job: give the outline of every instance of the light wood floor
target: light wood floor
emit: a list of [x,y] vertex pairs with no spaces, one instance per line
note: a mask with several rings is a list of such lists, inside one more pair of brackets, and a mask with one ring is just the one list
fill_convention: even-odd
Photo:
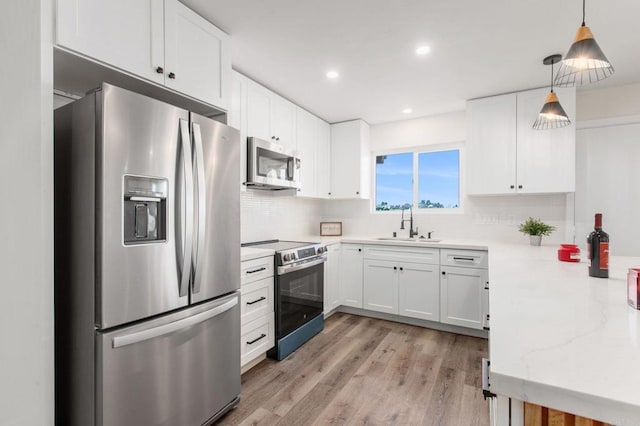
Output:
[[242,376],[242,391],[240,404],[219,421],[219,425],[300,425],[325,424],[394,425],[488,425],[488,403],[483,400],[481,388],[481,358],[487,356],[487,340],[370,318],[338,313],[327,319],[324,330],[283,361],[265,360]]

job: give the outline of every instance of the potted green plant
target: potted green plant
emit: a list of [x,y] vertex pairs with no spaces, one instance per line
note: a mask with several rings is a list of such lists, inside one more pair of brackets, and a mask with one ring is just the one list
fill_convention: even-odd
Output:
[[546,224],[539,219],[534,219],[530,216],[526,221],[519,226],[519,231],[530,236],[530,244],[536,246],[540,246],[542,236],[547,236],[551,234],[556,228],[556,227],[552,225]]

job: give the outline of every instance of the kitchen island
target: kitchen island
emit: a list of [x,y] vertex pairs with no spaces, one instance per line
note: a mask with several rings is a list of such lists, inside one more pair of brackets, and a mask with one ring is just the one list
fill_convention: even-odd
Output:
[[582,252],[582,261],[578,264],[557,261],[557,245],[539,246],[489,244],[490,309],[491,325],[489,336],[490,376],[490,390],[498,395],[498,424],[508,424],[508,414],[510,405],[512,424],[522,424],[522,400],[563,411],[617,425],[640,425],[640,312],[627,305],[627,292],[626,275],[628,268],[640,266],[640,258],[611,256],[610,261],[610,279],[588,277],[586,253]]

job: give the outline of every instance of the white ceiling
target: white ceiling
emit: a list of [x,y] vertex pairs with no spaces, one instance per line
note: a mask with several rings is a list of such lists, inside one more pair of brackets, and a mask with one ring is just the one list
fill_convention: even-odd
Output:
[[[578,0],[312,0],[181,0],[232,36],[234,68],[330,122],[361,118],[372,124],[460,110],[467,99],[543,86],[549,82],[550,69],[542,64],[543,56],[566,52],[581,21],[582,2]],[[586,21],[617,72],[609,79],[578,90],[640,82],[640,0],[588,0]],[[429,44],[433,51],[425,57],[417,58],[413,51],[421,44]],[[324,75],[331,68],[341,72],[338,80],[328,80]],[[406,107],[414,109],[412,115],[401,114]]]

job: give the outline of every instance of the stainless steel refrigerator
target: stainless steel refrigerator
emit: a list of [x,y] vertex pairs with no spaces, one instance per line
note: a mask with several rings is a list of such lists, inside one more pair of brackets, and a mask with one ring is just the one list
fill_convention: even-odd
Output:
[[56,423],[62,425],[208,425],[238,402],[240,390],[240,338],[239,295],[240,248],[239,163],[240,142],[237,130],[197,114],[105,83],[96,92],[55,111],[55,289],[56,353]]

